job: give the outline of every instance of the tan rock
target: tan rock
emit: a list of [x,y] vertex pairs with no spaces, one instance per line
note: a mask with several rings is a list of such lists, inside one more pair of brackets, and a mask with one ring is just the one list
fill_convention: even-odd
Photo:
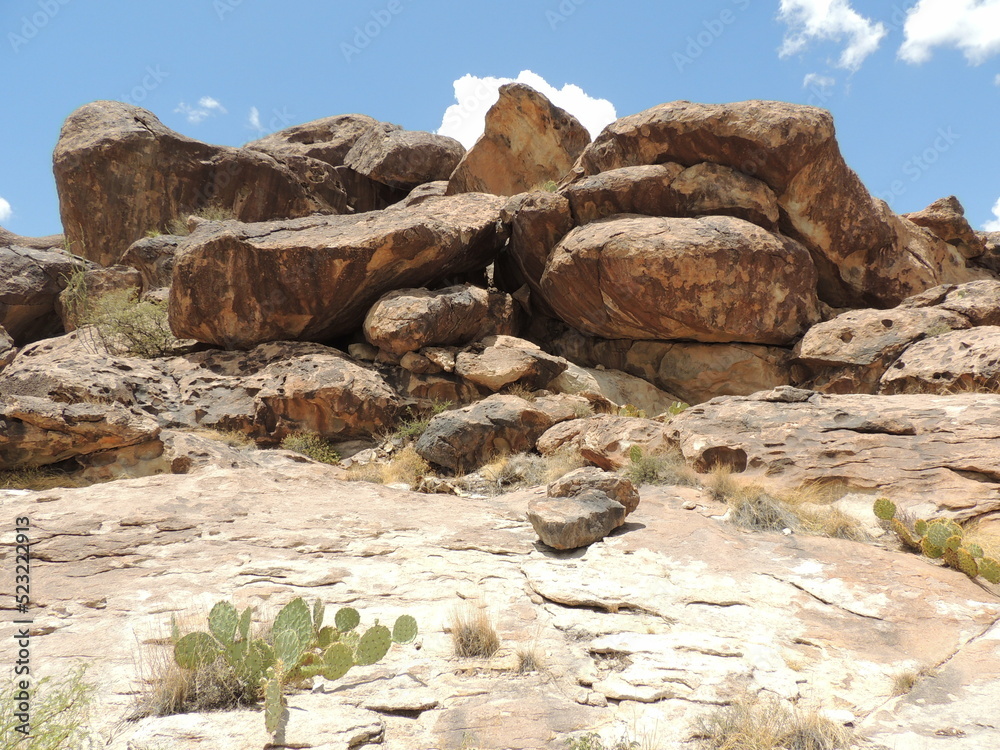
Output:
[[417,374],[433,374],[444,371],[441,367],[429,359],[416,352],[411,351],[403,355],[400,360],[400,366],[405,369]]
[[581,419],[555,425],[544,433],[537,441],[537,450],[544,455],[550,455],[563,450],[574,450],[580,452],[587,461],[606,471],[614,471],[630,464],[630,449],[636,445],[646,454],[661,452],[667,448],[663,424],[649,419],[629,417],[607,416],[597,416],[587,419]]
[[[248,347],[264,341],[295,339],[325,340],[355,331],[374,302],[391,289],[423,286],[449,275],[488,266],[506,238],[505,229],[497,224],[502,199],[477,193],[429,200],[417,206],[349,216],[328,216],[265,224],[216,223],[200,227],[184,244],[175,264],[170,300],[170,321],[176,336],[229,347]],[[219,294],[218,284],[240,293]]]
[[16,357],[17,350],[12,339],[3,326],[0,326],[0,371]]
[[668,411],[681,399],[673,394],[659,389],[645,379],[617,370],[586,368],[570,363],[565,371],[547,386],[551,389],[561,393],[582,395],[599,403],[606,402],[615,407],[630,405],[652,417]]
[[937,200],[921,211],[907,214],[903,216],[916,224],[928,229],[935,235],[946,242],[955,246],[965,258],[975,258],[985,253],[985,244],[972,228],[965,216],[965,209],[954,195]]
[[347,154],[356,142],[371,129],[380,123],[372,117],[359,114],[347,114],[323,118],[283,129],[246,144],[245,148],[262,151],[276,157],[291,155],[316,159],[335,167],[343,165]]
[[772,231],[778,229],[779,209],[777,198],[766,183],[732,168],[711,162],[702,162],[683,171],[671,182],[670,189],[675,194],[678,216],[726,215],[742,219]]
[[28,237],[15,234],[0,226],[0,246],[15,246],[25,248],[44,250],[63,250],[67,249],[64,235],[60,234],[40,237]]
[[484,133],[458,164],[449,181],[448,193],[481,192],[510,196],[529,191],[550,180],[558,181],[568,172],[590,141],[590,135],[574,116],[552,104],[544,95],[521,83],[510,83],[500,87],[498,100],[486,114]]
[[552,252],[539,286],[544,299],[565,323],[587,334],[615,339],[692,339],[703,342],[788,343],[819,320],[819,303],[815,295],[817,272],[807,251],[798,243],[732,217],[705,217],[700,219],[623,216],[595,222],[571,231]]
[[130,245],[151,230],[162,230],[173,220],[209,206],[231,210],[237,218],[249,222],[306,216],[315,212],[338,213],[346,208],[346,197],[332,166],[308,157],[290,157],[280,160],[260,151],[209,145],[183,136],[163,126],[153,113],[121,102],[98,101],[77,109],[64,123],[53,159],[63,227],[73,251],[106,266],[116,262]]
[[560,191],[570,203],[574,221],[578,226],[619,214],[640,214],[652,216],[675,216],[679,212],[678,196],[671,187],[674,180],[685,170],[682,165],[674,163],[636,166],[609,170],[577,180]]
[[1000,490],[989,478],[1000,474],[1000,453],[997,449],[1000,397],[994,394],[930,395],[825,395],[797,389],[781,388],[747,397],[728,397],[693,407],[673,419],[666,429],[671,442],[679,445],[686,459],[702,472],[721,462],[750,479],[763,477],[795,487],[810,482],[839,482],[853,489],[878,492],[926,517],[941,514],[968,520],[1000,510]]
[[627,515],[635,511],[639,504],[640,496],[634,485],[627,478],[593,467],[585,467],[571,472],[547,486],[546,493],[549,497],[572,497],[587,489],[596,489],[623,505],[626,509]]
[[60,333],[61,323],[56,312],[56,302],[68,279],[76,269],[83,269],[92,266],[83,260],[59,251],[34,249],[16,246],[0,246],[0,323],[15,342],[21,345]]
[[497,292],[492,293],[468,283],[432,291],[425,289],[403,289],[390,292],[377,301],[367,313],[364,323],[365,337],[372,345],[399,355],[432,346],[464,345],[496,333],[512,334],[516,332],[515,306],[509,295]]
[[143,292],[170,286],[176,251],[183,238],[170,235],[161,235],[155,237],[139,239],[129,246],[119,261],[120,264],[137,269],[141,276]]
[[904,309],[930,307],[936,306],[959,314],[967,318],[971,326],[989,326],[1000,325],[1000,281],[993,279],[988,280],[979,280],[959,285],[946,285],[929,290],[923,294],[904,300],[899,307]]
[[626,510],[624,506],[597,489],[586,489],[572,496],[534,498],[528,505],[527,518],[543,543],[557,550],[569,550],[587,546],[601,540],[625,522]]
[[344,158],[344,165],[364,176],[379,183],[408,191],[421,184],[448,179],[466,151],[459,142],[452,138],[420,131],[409,131],[388,123],[377,123],[356,140]]
[[964,330],[955,330],[932,336],[911,344],[882,376],[879,385],[879,392],[889,394],[916,393],[931,393],[942,394],[981,390],[995,391],[1000,383],[1000,326],[980,326]]
[[[512,383],[520,383],[531,390],[544,388],[566,368],[567,364],[564,359],[544,353],[535,345],[512,345],[508,342],[501,341],[484,347],[481,351],[463,351],[456,355],[455,373],[467,380],[495,392]],[[520,344],[529,343],[516,340]]]

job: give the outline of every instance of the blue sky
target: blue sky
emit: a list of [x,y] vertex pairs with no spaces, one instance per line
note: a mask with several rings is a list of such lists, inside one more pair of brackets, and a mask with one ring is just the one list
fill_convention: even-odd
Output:
[[[474,131],[489,96],[479,78],[513,78],[528,70],[559,91],[567,84],[582,89],[572,100],[581,119],[599,120],[611,105],[620,117],[675,98],[716,103],[756,98],[814,104],[833,111],[844,156],[873,193],[888,200],[898,212],[917,210],[942,195],[958,195],[977,229],[1000,216],[1000,108],[1000,0],[659,0],[514,0],[480,2],[440,0],[3,0],[0,10],[0,86],[5,115],[0,120],[0,223],[17,234],[36,235],[61,232],[50,159],[63,119],[78,106],[97,99],[118,99],[142,105],[176,131],[209,142],[236,146],[280,128],[329,115],[360,112],[413,129]],[[464,79],[465,100],[456,103],[455,82]],[[462,115],[446,123],[445,112],[458,104]]]

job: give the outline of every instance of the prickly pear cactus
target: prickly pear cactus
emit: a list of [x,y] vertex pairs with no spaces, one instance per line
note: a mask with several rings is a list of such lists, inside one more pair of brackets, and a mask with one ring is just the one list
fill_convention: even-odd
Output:
[[641,447],[637,445],[632,445],[629,450],[629,456],[631,463],[638,464],[642,460],[643,454]]
[[921,549],[926,556],[932,559],[940,559],[943,555],[943,547],[934,545],[930,540],[930,535],[928,534],[921,539]]
[[177,664],[184,669],[195,669],[210,664],[216,660],[220,654],[220,650],[215,639],[206,632],[192,632],[178,639],[174,647],[174,657]]
[[963,548],[958,548],[956,554],[957,569],[964,573],[970,578],[974,578],[980,573],[976,559]]
[[273,626],[273,631],[277,642],[278,635],[283,632],[291,631],[295,632],[304,649],[310,645],[313,639],[313,625],[312,614],[306,602],[301,598],[296,598],[284,606],[275,619]]
[[273,735],[284,725],[287,719],[286,701],[282,691],[282,685],[276,677],[272,677],[265,683],[265,724],[267,731]]
[[891,528],[903,544],[910,549],[917,551],[921,551],[921,538],[913,536],[902,522],[897,518],[891,519]]
[[318,634],[321,630],[325,614],[325,606],[320,599],[317,599],[314,604],[313,611],[313,625],[314,631]]
[[354,664],[354,659],[351,651],[344,643],[335,643],[324,652],[321,664],[323,677],[328,680],[336,680],[345,675]]
[[914,524],[914,531],[918,536],[922,537],[926,534],[928,526],[928,522],[923,519],[918,519]]
[[214,605],[209,615],[208,623],[211,634],[224,646],[228,646],[234,642],[240,618],[236,608],[230,603],[223,600]]
[[293,629],[278,630],[274,638],[274,649],[275,657],[282,666],[282,672],[291,673],[300,663],[308,645],[302,638],[299,632]]
[[978,559],[984,557],[984,552],[981,546],[974,543],[970,543],[965,545],[966,550],[973,558]]
[[978,560],[979,573],[983,578],[993,584],[1000,584],[1000,562],[991,557],[984,557]]
[[896,505],[887,498],[883,497],[877,499],[874,503],[873,510],[877,518],[886,521],[890,521],[895,517],[897,510]]
[[[927,542],[933,547],[939,549],[944,549],[947,545],[948,540],[953,535],[950,528],[947,523],[941,520],[935,520],[929,524],[924,539]],[[939,558],[942,555],[935,555]]]
[[240,615],[237,630],[240,640],[244,641],[248,640],[251,621],[253,611],[251,607],[247,607]]
[[960,548],[962,544],[962,537],[957,535],[953,535],[948,538],[945,544],[945,549],[956,550]]
[[392,639],[394,643],[405,644],[412,642],[416,638],[417,632],[417,624],[415,618],[410,615],[401,615],[395,622],[392,633]]
[[957,548],[945,547],[942,552],[942,559],[947,566],[957,570],[959,569],[959,564],[957,552]]
[[357,610],[353,608],[346,607],[338,610],[335,616],[335,624],[338,630],[342,633],[350,632],[356,628],[360,622],[360,616]]
[[369,628],[361,638],[356,646],[354,661],[360,666],[367,666],[375,663],[384,657],[388,651],[392,641],[391,633],[387,627],[377,624]]

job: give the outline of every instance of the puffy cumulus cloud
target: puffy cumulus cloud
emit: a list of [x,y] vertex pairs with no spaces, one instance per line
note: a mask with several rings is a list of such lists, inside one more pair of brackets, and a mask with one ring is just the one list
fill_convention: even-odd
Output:
[[7,221],[13,214],[13,212],[10,203],[6,200],[0,196],[0,222]]
[[778,52],[782,58],[803,52],[813,40],[839,42],[846,40],[846,45],[836,66],[853,71],[858,70],[866,58],[877,50],[887,31],[884,24],[864,17],[854,10],[848,0],[781,0],[778,19],[790,27]]
[[219,101],[212,97],[208,96],[203,96],[198,102],[197,106],[191,106],[182,101],[174,111],[184,115],[190,123],[197,124],[211,116],[222,115],[227,114],[227,110]]
[[908,63],[921,63],[930,59],[934,47],[954,47],[960,50],[971,64],[980,64],[993,55],[1000,53],[1000,0],[921,0],[907,12],[904,28],[904,41],[899,50],[899,57]]
[[442,124],[436,133],[456,138],[467,148],[471,147],[483,132],[486,113],[499,98],[498,88],[506,83],[517,82],[530,86],[547,97],[556,105],[574,115],[594,137],[607,125],[617,119],[615,107],[609,100],[592,98],[578,86],[568,83],[558,90],[537,74],[527,70],[522,72],[515,78],[479,77],[467,74],[454,82],[456,104],[451,105],[444,113]]
[[992,210],[994,215],[994,219],[986,222],[983,226],[983,231],[994,232],[1000,232],[1000,199],[998,199]]

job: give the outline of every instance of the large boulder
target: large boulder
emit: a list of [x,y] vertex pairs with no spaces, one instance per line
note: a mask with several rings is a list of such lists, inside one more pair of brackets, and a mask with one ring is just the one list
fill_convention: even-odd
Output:
[[365,177],[387,186],[408,191],[419,185],[440,180],[447,180],[465,154],[465,148],[455,139],[422,131],[410,131],[389,123],[377,123],[357,139],[344,157],[344,165]]
[[176,260],[170,295],[170,321],[175,335],[229,348],[248,348],[265,341],[300,339],[323,341],[357,330],[371,306],[389,290],[430,285],[450,275],[485,268],[506,241],[506,228],[498,221],[503,199],[478,193],[431,199],[416,206],[349,216],[327,216],[263,224],[207,223],[197,228],[182,247]]
[[56,312],[57,299],[75,271],[85,269],[91,265],[79,258],[60,251],[35,249],[17,246],[0,246],[0,323],[18,346],[35,340],[58,334],[61,329],[61,323]]
[[603,539],[615,529],[625,524],[626,508],[603,492],[595,489],[589,489],[571,497],[546,497],[533,499],[528,505],[527,518],[543,543],[555,549],[566,550],[587,546]]
[[563,451],[578,451],[588,462],[607,471],[614,471],[631,464],[631,449],[636,446],[645,454],[653,454],[665,451],[669,446],[664,436],[664,424],[645,418],[602,415],[560,423],[547,430],[537,441],[537,450],[544,455],[551,455]]
[[573,229],[551,252],[539,285],[547,304],[571,327],[591,335],[613,339],[691,339],[704,342],[789,343],[821,318],[816,291],[816,270],[807,250],[793,240],[733,217],[671,218],[618,216]]
[[922,517],[943,514],[963,520],[996,513],[1000,508],[1000,489],[994,480],[1000,473],[1000,394],[926,395],[829,395],[785,387],[747,397],[723,397],[691,408],[673,419],[666,428],[669,440],[680,447],[686,460],[702,472],[722,464],[752,480],[758,478],[792,487],[813,483],[831,483],[888,496]]
[[566,370],[549,383],[547,387],[558,393],[581,395],[598,405],[609,404],[615,408],[630,406],[652,416],[663,414],[678,404],[682,399],[671,393],[662,390],[646,380],[616,369],[582,367],[569,362]]
[[465,379],[495,392],[513,383],[519,383],[531,390],[544,388],[567,368],[568,363],[563,359],[544,352],[536,345],[521,339],[501,335],[485,339],[481,345],[456,355],[455,373]]
[[572,497],[589,490],[598,490],[624,506],[627,514],[631,514],[638,507],[640,500],[639,492],[630,480],[622,476],[593,467],[584,467],[570,472],[547,486],[545,494],[549,497]]
[[494,395],[464,408],[444,412],[433,417],[428,427],[415,443],[416,452],[429,462],[458,472],[474,470],[499,453],[517,453],[533,450],[536,440],[554,423],[550,416],[524,399],[516,396]]
[[77,109],[64,123],[54,154],[54,168],[63,226],[73,251],[104,266],[114,264],[132,243],[151,230],[163,230],[174,220],[210,206],[231,211],[238,219],[250,222],[299,217],[317,213],[338,213],[346,209],[346,198],[333,167],[306,156],[275,157],[261,151],[209,145],[181,135],[164,126],[150,111],[119,102],[97,101]]
[[977,258],[985,252],[985,244],[973,229],[966,218],[964,208],[956,196],[950,196],[937,200],[919,212],[904,214],[905,218],[922,227],[926,228],[939,238],[956,247],[964,258]]
[[149,291],[170,286],[176,252],[184,237],[169,235],[157,235],[159,236],[142,238],[130,245],[120,259],[119,264],[129,266],[137,270],[141,275],[143,291]]
[[754,101],[715,105],[679,101],[663,104],[609,125],[584,152],[575,170],[584,177],[619,168],[675,162],[689,167],[707,161],[739,171],[765,183],[776,196],[782,211],[781,230],[804,244],[813,254],[819,269],[821,297],[832,304],[856,304],[866,302],[886,307],[936,284],[968,281],[976,277],[955,248],[906,220],[893,216],[885,204],[874,199],[840,155],[831,114],[818,108],[778,102]]
[[569,172],[584,149],[590,142],[590,135],[574,116],[554,105],[543,95],[526,85],[511,82],[500,87],[498,100],[486,114],[484,133],[463,157],[449,180],[448,193],[481,192],[510,196],[535,189],[547,181],[557,181]]
[[30,237],[18,235],[0,226],[0,246],[14,246],[26,248],[45,250],[58,250],[66,248],[66,241],[65,236],[61,234],[38,237]]
[[433,291],[425,289],[403,289],[390,292],[377,301],[367,313],[364,323],[365,339],[374,346],[400,356],[428,346],[461,346],[495,334],[514,334],[516,330],[516,309],[510,296],[501,292],[491,292],[467,283]]
[[316,159],[335,167],[342,166],[349,151],[359,139],[375,126],[380,124],[378,120],[366,115],[356,114],[346,114],[324,118],[293,126],[270,134],[260,139],[245,144],[246,148],[262,151],[277,157],[291,155]]
[[889,394],[916,393],[949,393],[980,390],[997,391],[1000,386],[1000,326],[980,326],[969,329],[948,331],[911,344],[882,375],[877,392]]

